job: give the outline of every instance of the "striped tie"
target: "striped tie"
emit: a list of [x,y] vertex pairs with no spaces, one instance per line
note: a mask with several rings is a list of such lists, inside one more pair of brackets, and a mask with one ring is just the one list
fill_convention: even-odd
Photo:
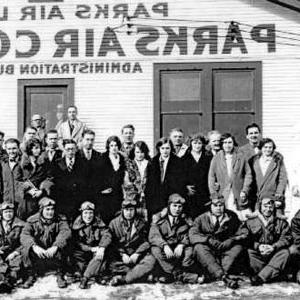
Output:
[[74,163],[73,159],[70,159],[67,167],[68,171],[71,172],[73,168]]

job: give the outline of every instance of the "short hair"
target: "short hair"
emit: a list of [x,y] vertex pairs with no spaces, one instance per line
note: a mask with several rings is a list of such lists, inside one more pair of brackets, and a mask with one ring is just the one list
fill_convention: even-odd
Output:
[[46,139],[48,136],[48,134],[58,134],[58,131],[55,129],[52,129],[48,130],[45,136]]
[[77,113],[78,111],[78,110],[77,106],[73,105],[71,105],[67,107],[67,112],[70,108],[74,108],[76,111]]
[[224,140],[229,139],[227,138],[231,138],[233,141],[233,146],[235,147],[239,146],[238,145],[234,136],[230,133],[226,133],[222,134],[220,141],[220,145],[222,149],[223,147]]
[[34,127],[30,125],[25,128],[25,132],[27,132],[28,129],[32,129],[37,132],[37,129]]
[[121,142],[119,138],[120,137],[113,135],[115,136],[111,136],[107,139],[106,143],[106,147],[105,147],[108,152],[109,150],[109,146],[111,142],[116,142],[118,149],[120,150],[122,146]]
[[204,135],[200,133],[196,133],[192,134],[192,135],[188,137],[187,144],[189,148],[190,151],[192,148],[192,142],[196,140],[200,140],[202,144],[203,144],[202,149],[204,149],[206,144],[207,144],[207,141]]
[[89,129],[85,129],[82,134],[82,138],[83,137],[86,135],[91,135],[95,136],[96,135],[94,131]]
[[42,142],[37,138],[32,138],[34,139],[30,139],[26,144],[25,149],[25,153],[28,155],[32,155],[32,150],[34,146],[40,146],[41,151],[42,149]]
[[121,130],[122,135],[124,130],[125,129],[129,128],[130,129],[134,132],[135,132],[135,127],[131,124],[126,124],[128,125],[124,125]]
[[211,130],[213,131],[209,131],[207,134],[207,139],[210,140],[210,137],[215,134],[217,134],[221,136],[221,133],[217,130]]
[[273,147],[273,152],[276,148],[276,145],[274,141],[272,140],[274,139],[268,138],[263,138],[260,142],[258,146],[258,149],[261,150],[265,144],[270,143],[272,143]]
[[19,149],[20,145],[20,143],[18,139],[14,138],[10,138],[5,141],[5,145],[6,145],[10,143],[16,143]]
[[62,142],[64,148],[66,146],[64,145],[71,144],[75,144],[77,146],[76,142],[72,139],[63,139],[63,144]]
[[[148,160],[150,160],[149,149],[147,145],[144,141],[137,141],[134,145],[133,149],[139,148],[141,151],[141,152],[145,154],[145,158]],[[133,153],[133,157],[135,156],[134,151],[132,151]]]
[[174,146],[170,139],[171,138],[165,137],[161,137],[163,138],[160,138],[156,144],[156,149],[157,153],[160,153],[160,147],[164,144],[169,143],[171,148],[171,153],[173,153],[175,151]]
[[182,132],[180,133],[184,134],[184,132],[181,128],[177,127],[173,128],[172,128],[169,133],[170,136],[173,132]]
[[251,128],[257,128],[260,133],[261,131],[260,126],[256,123],[252,123],[248,125],[247,125],[245,129],[246,135],[248,135],[248,130]]
[[3,139],[5,137],[5,133],[1,131],[0,130],[0,135]]

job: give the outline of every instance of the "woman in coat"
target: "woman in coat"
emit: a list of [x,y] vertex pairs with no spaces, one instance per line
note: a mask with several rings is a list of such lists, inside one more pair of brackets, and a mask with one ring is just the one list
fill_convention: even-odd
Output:
[[106,142],[106,152],[102,155],[99,166],[100,168],[100,176],[99,180],[100,190],[100,199],[99,204],[97,208],[97,213],[101,213],[100,214],[106,225],[115,217],[116,212],[120,211],[123,198],[122,185],[123,185],[126,167],[124,158],[119,152],[121,148],[121,143],[120,139],[116,136],[110,136]]
[[157,155],[153,159],[151,166],[149,169],[149,184],[146,188],[146,205],[150,216],[160,211],[167,206],[168,198],[171,194],[176,193],[182,195],[185,193],[184,182],[184,178],[183,165],[182,160],[175,155],[173,150],[173,144],[169,138],[163,137],[158,141],[156,145]]
[[249,204],[247,200],[247,195],[249,191],[252,179],[250,168],[245,158],[237,152],[236,148],[237,144],[234,137],[229,133],[224,133],[221,138],[221,149],[212,160],[209,172],[209,189],[211,194],[218,192],[225,198],[225,207],[230,210],[235,211],[241,220],[245,220],[247,214],[251,213]]
[[273,140],[269,138],[263,138],[259,146],[261,153],[260,153],[252,157],[249,162],[251,170],[255,188],[257,195],[257,199],[261,199],[266,196],[275,196],[275,205],[278,213],[284,214],[285,200],[284,196],[287,183],[287,174],[285,166],[282,155],[275,150],[276,146]]
[[21,162],[21,166],[23,170],[25,191],[24,192],[24,198],[23,202],[19,205],[17,214],[22,220],[26,220],[30,216],[34,214],[38,211],[38,201],[44,196],[49,196],[53,185],[50,175],[44,160],[41,156],[42,150],[42,142],[36,138],[32,138],[26,145],[25,152],[22,157]]
[[193,134],[188,141],[189,147],[187,152],[183,158],[183,162],[185,171],[185,183],[187,191],[188,196],[187,207],[187,211],[188,215],[194,219],[195,218],[206,210],[206,204],[210,201],[208,183],[208,175],[211,161],[213,156],[209,153],[205,151],[206,140],[204,136],[200,134]]

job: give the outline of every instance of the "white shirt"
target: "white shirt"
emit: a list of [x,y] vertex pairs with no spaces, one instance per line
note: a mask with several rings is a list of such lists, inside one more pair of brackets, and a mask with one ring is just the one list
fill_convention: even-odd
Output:
[[71,158],[71,159],[67,157],[66,158],[66,165],[69,166],[70,162],[74,163],[72,165],[73,168],[75,162],[75,158]]
[[177,218],[169,214],[168,216],[171,227],[177,222]]
[[259,163],[263,176],[265,176],[267,170],[270,163],[271,163],[272,157],[265,157],[261,156],[259,160]]
[[225,154],[225,159],[227,167],[227,172],[229,177],[231,176],[232,172],[232,154]]
[[11,222],[8,222],[4,220],[2,220],[2,226],[4,230],[4,231],[6,234],[10,232],[11,230]]
[[114,171],[118,171],[118,170],[120,166],[120,159],[119,155],[115,156],[111,154],[109,154],[109,157],[111,162],[113,166]]
[[159,161],[162,162],[160,161],[164,161],[163,168],[163,175],[161,176],[162,180],[163,181],[165,177],[166,170],[168,162],[168,161],[170,157],[164,158],[162,158],[161,155]]
[[135,161],[137,165],[141,178],[142,179],[143,179],[145,175],[145,171],[147,167],[148,163],[148,160],[144,159],[141,161],[139,161],[135,159]]
[[84,156],[85,154],[86,159],[90,160],[92,156],[92,149],[87,149],[83,148]]
[[9,159],[9,166],[12,171],[14,167],[17,163],[16,161],[10,161]]

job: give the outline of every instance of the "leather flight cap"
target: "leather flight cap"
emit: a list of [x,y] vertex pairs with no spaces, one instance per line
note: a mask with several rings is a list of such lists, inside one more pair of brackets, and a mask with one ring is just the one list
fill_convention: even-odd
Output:
[[178,194],[174,193],[176,194],[172,194],[169,196],[168,203],[169,204],[173,203],[178,204],[178,203],[183,205],[186,202],[184,198]]
[[92,202],[86,201],[82,203],[80,209],[80,211],[89,210],[95,210],[95,206]]
[[47,197],[43,197],[39,202],[39,208],[43,208],[49,206],[55,206],[56,202],[52,199]]
[[14,207],[14,203],[10,202],[3,202],[0,206],[0,210],[2,211],[8,209],[14,209],[15,205]]

